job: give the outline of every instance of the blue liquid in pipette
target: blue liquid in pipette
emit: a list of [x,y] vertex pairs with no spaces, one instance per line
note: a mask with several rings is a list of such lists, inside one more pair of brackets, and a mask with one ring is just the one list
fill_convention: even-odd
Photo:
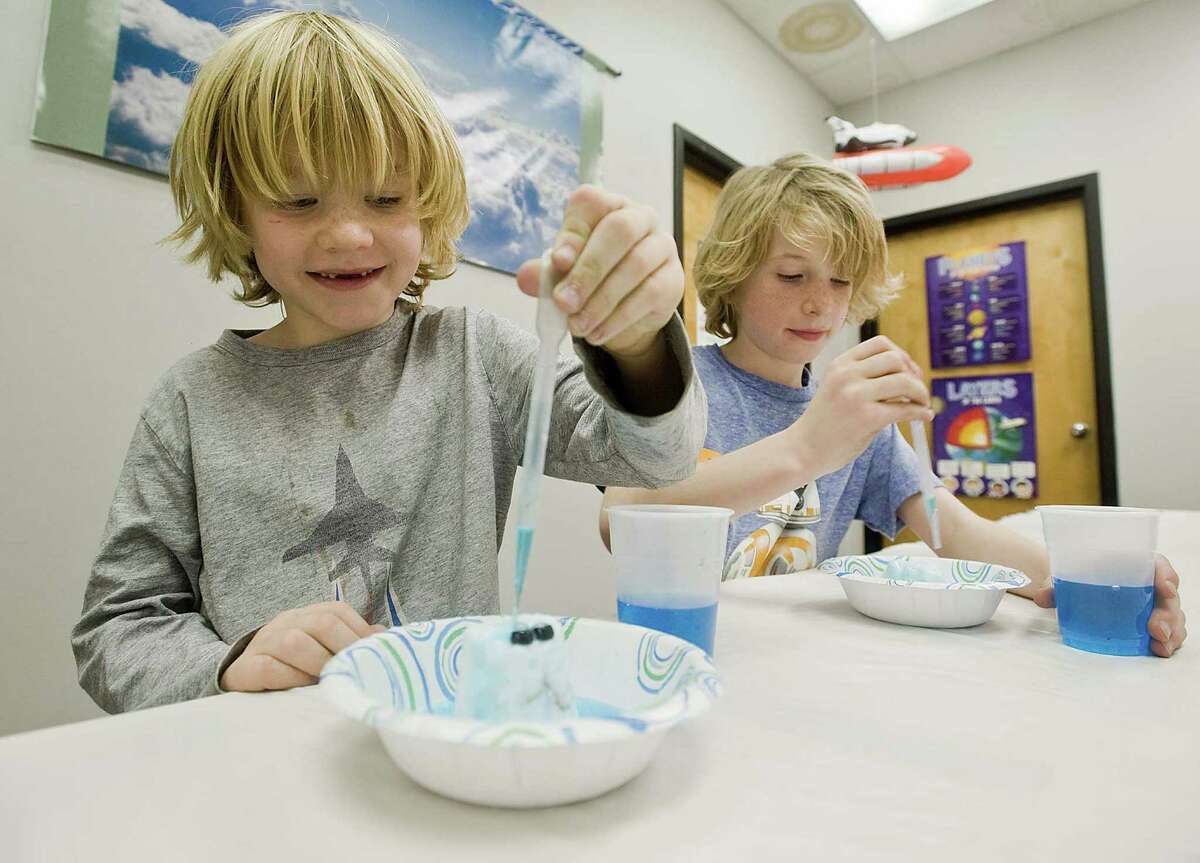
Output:
[[515,593],[514,604],[519,605],[523,591],[531,549],[533,542],[534,527],[525,527],[517,528],[517,544],[515,570]]

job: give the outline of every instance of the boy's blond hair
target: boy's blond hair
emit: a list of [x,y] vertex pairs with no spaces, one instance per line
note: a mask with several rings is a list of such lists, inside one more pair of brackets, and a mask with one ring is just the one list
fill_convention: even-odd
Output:
[[166,239],[182,243],[199,235],[186,260],[206,262],[209,277],[216,282],[227,272],[240,277],[243,290],[234,297],[247,305],[267,305],[280,299],[258,270],[242,214],[242,200],[287,201],[296,191],[288,187],[299,180],[311,188],[381,189],[400,169],[411,184],[414,209],[423,231],[423,250],[416,274],[404,292],[418,302],[430,281],[450,276],[458,260],[456,242],[470,219],[464,168],[454,134],[424,85],[390,37],[371,26],[319,12],[281,12],[252,17],[232,30],[230,37],[197,72],[170,159],[170,183],[182,225]]
[[901,279],[887,274],[887,249],[882,222],[875,212],[863,183],[856,177],[824,161],[801,152],[779,158],[770,165],[742,167],[729,178],[719,196],[713,224],[699,246],[693,273],[699,299],[705,309],[707,332],[727,339],[737,335],[737,316],[732,294],[766,258],[776,226],[785,238],[803,250],[815,240],[823,242],[836,275],[849,280],[852,287],[848,318],[855,323],[873,318],[899,292]]

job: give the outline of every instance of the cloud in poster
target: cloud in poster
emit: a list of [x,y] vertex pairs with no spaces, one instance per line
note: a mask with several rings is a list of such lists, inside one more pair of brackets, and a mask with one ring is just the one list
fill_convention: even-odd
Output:
[[334,14],[359,19],[364,17],[354,3],[349,0],[270,0],[264,3],[260,0],[242,0],[242,6],[265,6],[277,9],[325,11]]
[[435,93],[457,93],[471,86],[471,79],[461,71],[453,66],[446,64],[444,60],[429,50],[407,38],[402,33],[391,33],[399,46],[404,57],[417,71],[420,77]]
[[111,144],[106,148],[105,157],[161,174],[167,174],[169,170],[169,151],[157,150],[144,150],[122,145]]
[[464,239],[464,249],[470,257],[500,269],[514,270],[523,260],[540,255],[552,242],[560,224],[567,200],[578,181],[578,151],[563,136],[508,121],[495,112],[462,116],[453,124],[465,159],[473,221]]
[[444,116],[453,124],[459,124],[473,117],[502,107],[510,98],[509,92],[501,89],[491,89],[450,94],[435,94],[435,98]]
[[579,87],[579,59],[553,40],[534,22],[522,16],[510,15],[496,37],[494,47],[495,61],[499,66],[530,74],[551,84],[539,101],[543,108],[551,109],[578,101]]
[[162,0],[122,0],[120,21],[121,26],[139,34],[154,46],[173,52],[191,63],[199,64],[208,58],[228,37],[212,23],[187,16]]
[[111,96],[111,113],[120,120],[133,126],[144,139],[156,147],[169,148],[181,123],[189,89],[188,84],[170,74],[157,72],[134,65],[123,80],[114,83]]

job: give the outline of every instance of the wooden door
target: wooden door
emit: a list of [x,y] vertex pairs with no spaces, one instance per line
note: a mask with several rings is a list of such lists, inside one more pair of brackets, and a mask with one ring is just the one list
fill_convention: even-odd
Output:
[[[900,297],[880,315],[878,329],[906,350],[930,375],[930,340],[925,288],[925,259],[931,257],[1024,240],[1025,244],[1032,359],[1021,362],[933,370],[932,377],[949,378],[975,375],[1031,372],[1033,376],[1037,461],[1037,498],[1032,500],[959,497],[973,510],[990,520],[1040,504],[1101,504],[1101,472],[1091,302],[1084,210],[1080,199],[1066,199],[1011,209],[904,232],[888,238],[891,269],[905,275],[906,286]],[[913,538],[909,530],[896,541]]]
[[685,271],[685,292],[683,302],[683,319],[690,341],[696,343],[698,330],[703,328],[703,313],[699,305],[692,273],[699,241],[707,234],[715,213],[716,202],[722,188],[722,183],[689,165],[684,165],[683,170],[683,263]]

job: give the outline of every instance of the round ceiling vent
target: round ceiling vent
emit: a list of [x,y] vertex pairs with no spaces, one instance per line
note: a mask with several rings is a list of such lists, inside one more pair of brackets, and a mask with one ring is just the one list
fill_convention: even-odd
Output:
[[847,45],[863,31],[863,23],[846,2],[819,2],[802,8],[788,16],[781,24],[779,30],[779,40],[787,50],[805,53],[818,53],[831,51]]

